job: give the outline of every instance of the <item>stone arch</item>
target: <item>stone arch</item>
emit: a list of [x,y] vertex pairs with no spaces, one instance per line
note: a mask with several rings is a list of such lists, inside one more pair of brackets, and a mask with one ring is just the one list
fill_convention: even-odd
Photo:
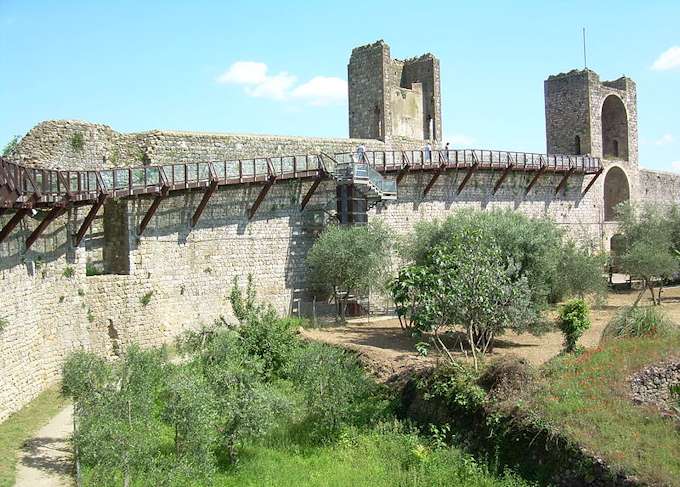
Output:
[[610,159],[629,160],[628,127],[628,118],[626,108],[621,98],[616,95],[609,95],[605,99],[602,106],[601,120],[602,128],[602,150],[603,158]]
[[627,176],[623,170],[617,166],[613,166],[607,172],[604,181],[604,217],[605,221],[612,221],[616,220],[616,206],[621,203],[630,201],[630,188]]

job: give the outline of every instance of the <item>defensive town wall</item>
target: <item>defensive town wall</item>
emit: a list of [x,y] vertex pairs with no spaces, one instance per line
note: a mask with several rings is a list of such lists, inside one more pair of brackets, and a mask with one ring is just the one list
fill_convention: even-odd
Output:
[[[252,220],[246,212],[260,191],[261,183],[220,187],[212,197],[196,227],[188,223],[203,194],[200,189],[174,193],[163,200],[143,234],[138,234],[139,224],[152,200],[148,197],[107,201],[80,246],[73,246],[73,236],[90,208],[74,207],[51,224],[28,252],[24,241],[44,216],[44,211],[25,218],[0,246],[0,319],[0,421],[35,397],[41,390],[58,379],[63,360],[70,351],[83,348],[113,357],[130,342],[151,346],[167,342],[182,331],[232,316],[227,297],[233,279],[252,274],[259,294],[283,313],[297,313],[307,300],[304,258],[336,203],[335,183],[324,180],[302,213],[300,203],[313,181],[288,180],[275,183]],[[604,171],[584,196],[583,192],[595,176],[574,174],[560,193],[554,192],[563,175],[546,172],[527,195],[526,188],[535,173],[513,171],[494,195],[493,190],[500,171],[477,171],[458,195],[457,189],[466,171],[444,172],[424,197],[423,192],[433,173],[408,172],[399,184],[397,200],[381,203],[369,211],[369,220],[380,218],[398,234],[406,234],[419,221],[441,218],[463,207],[486,209],[507,208],[536,217],[547,217],[564,226],[571,237],[607,250],[617,227],[610,208],[620,201],[676,202],[680,195],[680,176],[638,168],[634,84],[628,80],[602,83],[588,72],[573,72],[546,80],[546,121],[549,152],[605,154]],[[423,138],[440,139],[439,62],[430,54],[412,61],[392,61],[383,42],[353,50],[350,62],[350,133],[366,139],[337,139],[154,131],[123,135],[107,126],[71,121],[42,122],[31,130],[12,152],[11,159],[24,164],[63,170],[230,160],[255,157],[350,152],[362,143],[369,152],[421,148],[425,141],[404,136],[422,129]],[[353,77],[353,65],[372,57],[379,82],[366,89],[374,80]],[[620,105],[603,108],[609,94],[623,100],[623,120]],[[11,218],[10,211],[0,215],[0,228]],[[408,63],[416,63],[410,71],[420,75],[405,75]],[[90,276],[92,267],[103,274]],[[401,118],[400,126],[391,117]]]

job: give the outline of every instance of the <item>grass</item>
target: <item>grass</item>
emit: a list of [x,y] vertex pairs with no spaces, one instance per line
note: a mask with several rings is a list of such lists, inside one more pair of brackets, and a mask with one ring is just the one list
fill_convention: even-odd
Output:
[[338,444],[306,449],[297,449],[291,444],[287,448],[265,445],[248,448],[244,453],[242,463],[233,472],[219,475],[215,480],[215,484],[225,486],[290,487],[335,487],[414,486],[513,487],[532,485],[509,472],[498,476],[493,474],[487,468],[456,448],[430,446],[426,440],[412,433],[393,431],[353,431],[343,436]]
[[564,435],[602,457],[616,470],[635,475],[644,481],[654,484],[680,486],[680,431],[672,419],[663,417],[655,410],[633,404],[629,397],[628,377],[648,365],[677,355],[680,348],[680,335],[676,334],[666,337],[617,339],[577,356],[560,356],[547,364],[538,390],[526,399],[528,407],[538,412],[542,418]]
[[68,402],[61,394],[58,385],[44,391],[27,405],[0,424],[0,487],[8,487],[14,485],[15,480],[16,460],[17,454],[23,443],[60,411]]

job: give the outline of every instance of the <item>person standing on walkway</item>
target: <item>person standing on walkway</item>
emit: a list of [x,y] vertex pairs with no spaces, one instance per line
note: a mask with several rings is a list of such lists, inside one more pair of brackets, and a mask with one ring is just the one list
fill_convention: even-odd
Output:
[[423,156],[424,162],[431,162],[431,159],[432,147],[429,141],[425,145],[423,153],[424,152]]

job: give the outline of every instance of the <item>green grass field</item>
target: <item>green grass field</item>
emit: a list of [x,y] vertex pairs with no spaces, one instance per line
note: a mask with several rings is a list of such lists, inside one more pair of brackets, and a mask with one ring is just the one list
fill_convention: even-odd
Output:
[[68,402],[61,394],[58,385],[46,390],[30,403],[19,411],[12,415],[0,425],[0,487],[11,487],[15,481],[16,460],[18,451],[26,440],[30,438],[36,431],[49,422]]
[[680,486],[680,427],[672,419],[663,417],[653,409],[636,405],[629,399],[627,378],[645,366],[680,354],[680,336],[676,334],[668,337],[612,340],[601,347],[587,351],[579,356],[560,356],[547,365],[538,390],[527,399],[529,408],[534,409],[558,430],[590,451],[600,455],[612,466],[653,484]]

